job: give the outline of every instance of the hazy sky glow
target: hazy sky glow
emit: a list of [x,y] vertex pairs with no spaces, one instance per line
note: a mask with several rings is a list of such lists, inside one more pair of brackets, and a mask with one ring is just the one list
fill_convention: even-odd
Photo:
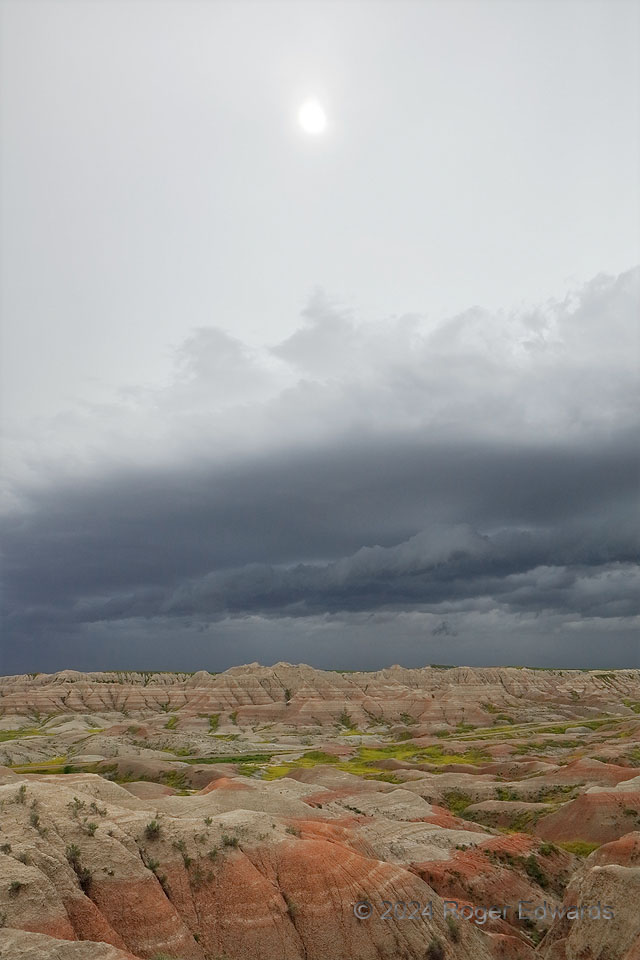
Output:
[[[640,667],[638,541],[639,74],[637,43],[640,6],[630,2],[316,3],[2,2],[2,11],[2,367],[4,611],[0,671],[123,667],[221,669],[235,662],[284,659],[347,668],[431,662]],[[300,129],[299,107],[314,98],[327,110],[327,130],[319,137]]]

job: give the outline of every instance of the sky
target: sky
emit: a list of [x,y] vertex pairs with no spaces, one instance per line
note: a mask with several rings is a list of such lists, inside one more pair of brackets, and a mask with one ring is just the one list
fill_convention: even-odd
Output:
[[[565,667],[640,667],[639,485],[640,91],[640,4],[626,0],[496,0],[404,2],[171,2],[167,0],[0,0],[0,347],[2,616],[0,673],[78,669],[223,669],[242,662],[306,662],[325,668],[374,669],[393,663],[523,664]],[[298,109],[310,97],[321,102],[328,121],[323,135],[311,136],[298,125]]]

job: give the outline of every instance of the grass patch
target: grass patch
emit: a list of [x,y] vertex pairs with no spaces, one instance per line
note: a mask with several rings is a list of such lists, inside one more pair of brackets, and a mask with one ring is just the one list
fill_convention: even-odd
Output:
[[233,763],[251,763],[255,764],[268,763],[274,754],[272,753],[256,753],[252,754],[222,755],[203,757],[192,757],[186,758],[182,761],[191,765],[202,764]]
[[574,841],[569,841],[559,842],[557,845],[566,851],[580,857],[587,857],[601,845],[601,844],[576,840]]
[[453,790],[445,794],[443,798],[444,805],[456,816],[460,816],[463,812],[473,801],[469,795],[461,791]]
[[0,742],[3,742],[32,736],[43,735],[42,731],[36,728],[23,728],[21,729],[13,729],[0,731]]

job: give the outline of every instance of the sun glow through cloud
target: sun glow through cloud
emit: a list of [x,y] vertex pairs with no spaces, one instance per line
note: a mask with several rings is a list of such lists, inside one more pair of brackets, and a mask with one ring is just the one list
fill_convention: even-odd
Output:
[[321,103],[315,99],[307,99],[301,106],[298,113],[298,121],[301,128],[306,134],[317,136],[325,132],[327,125],[327,118],[325,110]]

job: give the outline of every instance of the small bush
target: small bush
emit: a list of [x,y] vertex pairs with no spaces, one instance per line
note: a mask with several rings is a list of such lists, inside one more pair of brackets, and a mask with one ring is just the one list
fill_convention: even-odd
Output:
[[145,826],[144,833],[146,839],[151,841],[158,840],[161,834],[161,827],[159,823],[155,818]]
[[347,711],[345,707],[342,712],[338,718],[338,723],[342,726],[348,729],[355,729],[355,724],[351,716]]
[[75,863],[79,862],[80,854],[80,849],[76,844],[72,844],[67,847],[65,852],[67,861],[72,865]]
[[427,949],[425,960],[445,960],[445,951],[442,942],[437,937],[433,937]]
[[524,864],[525,870],[529,877],[537,883],[542,888],[546,888],[548,885],[548,879],[546,875],[542,870],[534,854],[530,854],[525,860]]
[[287,908],[287,910],[292,919],[296,917],[298,913],[298,908],[296,903],[292,900],[285,894],[283,895]]
[[16,879],[9,884],[8,891],[10,896],[14,897],[18,895],[20,891],[26,885]]
[[223,847],[228,847],[237,848],[239,845],[239,840],[237,837],[228,835],[224,833],[221,839]]
[[455,918],[451,916],[447,916],[446,921],[448,929],[448,934],[452,942],[457,943],[459,942],[461,937],[460,930],[459,922]]
[[85,801],[80,800],[75,796],[72,801],[67,805],[69,809],[71,814],[74,818],[78,817],[80,812],[84,809],[86,805]]

